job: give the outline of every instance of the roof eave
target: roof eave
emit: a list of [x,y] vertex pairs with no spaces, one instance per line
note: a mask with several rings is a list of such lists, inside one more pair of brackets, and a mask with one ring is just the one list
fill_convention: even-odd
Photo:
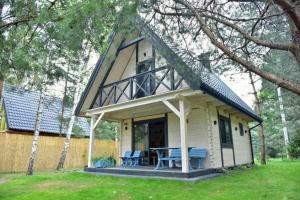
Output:
[[109,39],[109,45],[106,50],[103,56],[100,56],[100,58],[98,60],[95,68],[81,96],[77,106],[75,110],[75,114],[76,116],[80,116],[80,112],[90,90],[90,89],[92,86],[102,65],[111,46],[113,42],[114,37],[116,36],[116,32],[114,31],[110,34]]
[[257,115],[255,115],[252,113],[248,111],[233,101],[216,92],[216,91],[212,89],[208,86],[206,84],[202,83],[200,87],[200,89],[206,92],[212,96],[220,100],[221,101],[230,105],[237,109],[243,113],[247,115],[256,121],[260,123],[263,122],[262,118],[261,118]]

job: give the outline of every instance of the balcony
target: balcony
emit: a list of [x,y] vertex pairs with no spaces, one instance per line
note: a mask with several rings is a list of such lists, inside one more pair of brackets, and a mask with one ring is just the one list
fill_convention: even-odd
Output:
[[147,71],[118,81],[116,82],[110,83],[99,88],[97,95],[93,103],[93,108],[101,107],[113,104],[115,104],[135,99],[144,97],[175,90],[184,87],[183,78],[175,71],[173,67],[166,65],[166,66]]

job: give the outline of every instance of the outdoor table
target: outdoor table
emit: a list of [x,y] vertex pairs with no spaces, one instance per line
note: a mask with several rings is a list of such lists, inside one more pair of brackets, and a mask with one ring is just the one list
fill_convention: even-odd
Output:
[[[155,168],[155,170],[157,170],[165,167],[164,161],[159,158],[163,158],[165,150],[180,149],[182,148],[178,147],[160,147],[158,148],[150,148],[150,150],[156,151],[158,160],[158,162]],[[188,151],[191,151],[189,150],[195,147],[188,147]],[[173,162],[172,168],[175,168],[176,166],[175,167]]]

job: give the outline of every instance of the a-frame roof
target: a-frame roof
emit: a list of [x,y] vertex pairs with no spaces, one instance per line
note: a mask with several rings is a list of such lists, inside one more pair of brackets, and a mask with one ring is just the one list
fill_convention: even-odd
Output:
[[[239,110],[243,113],[249,116],[260,123],[262,120],[255,112],[216,75],[210,72],[203,67],[200,61],[182,49],[175,45],[169,40],[163,37],[155,28],[145,24],[141,20],[137,20],[136,26],[140,31],[142,36],[143,36],[151,42],[153,46],[175,69],[183,78],[192,89],[197,90],[201,90],[227,104]],[[92,102],[86,102],[88,96],[94,98],[96,94],[95,90],[103,83],[99,80],[96,84],[96,78],[100,76],[101,70],[105,64],[108,55],[117,55],[118,47],[122,42],[121,36],[114,32],[113,32],[110,37],[108,49],[103,56],[101,56],[82,95],[76,111],[77,115],[79,115],[84,105],[89,108]],[[111,51],[112,48],[115,51]]]

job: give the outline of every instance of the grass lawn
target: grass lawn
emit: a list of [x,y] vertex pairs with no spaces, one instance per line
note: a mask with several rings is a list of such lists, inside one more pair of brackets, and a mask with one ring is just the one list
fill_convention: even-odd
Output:
[[204,199],[228,199],[233,200],[260,199],[285,200],[287,199],[300,200],[300,161],[272,161],[266,166],[255,166],[254,168],[243,170],[237,170],[226,175],[212,179],[193,183],[177,181],[150,179],[122,178],[103,176],[98,176],[74,172],[43,173],[39,173],[34,176],[29,177],[19,174],[4,174],[0,175],[0,200],[71,200],[77,199],[84,200],[95,199],[99,200],[107,199],[111,200],[116,199],[124,200],[131,199],[165,199],[169,200],[174,199]]

